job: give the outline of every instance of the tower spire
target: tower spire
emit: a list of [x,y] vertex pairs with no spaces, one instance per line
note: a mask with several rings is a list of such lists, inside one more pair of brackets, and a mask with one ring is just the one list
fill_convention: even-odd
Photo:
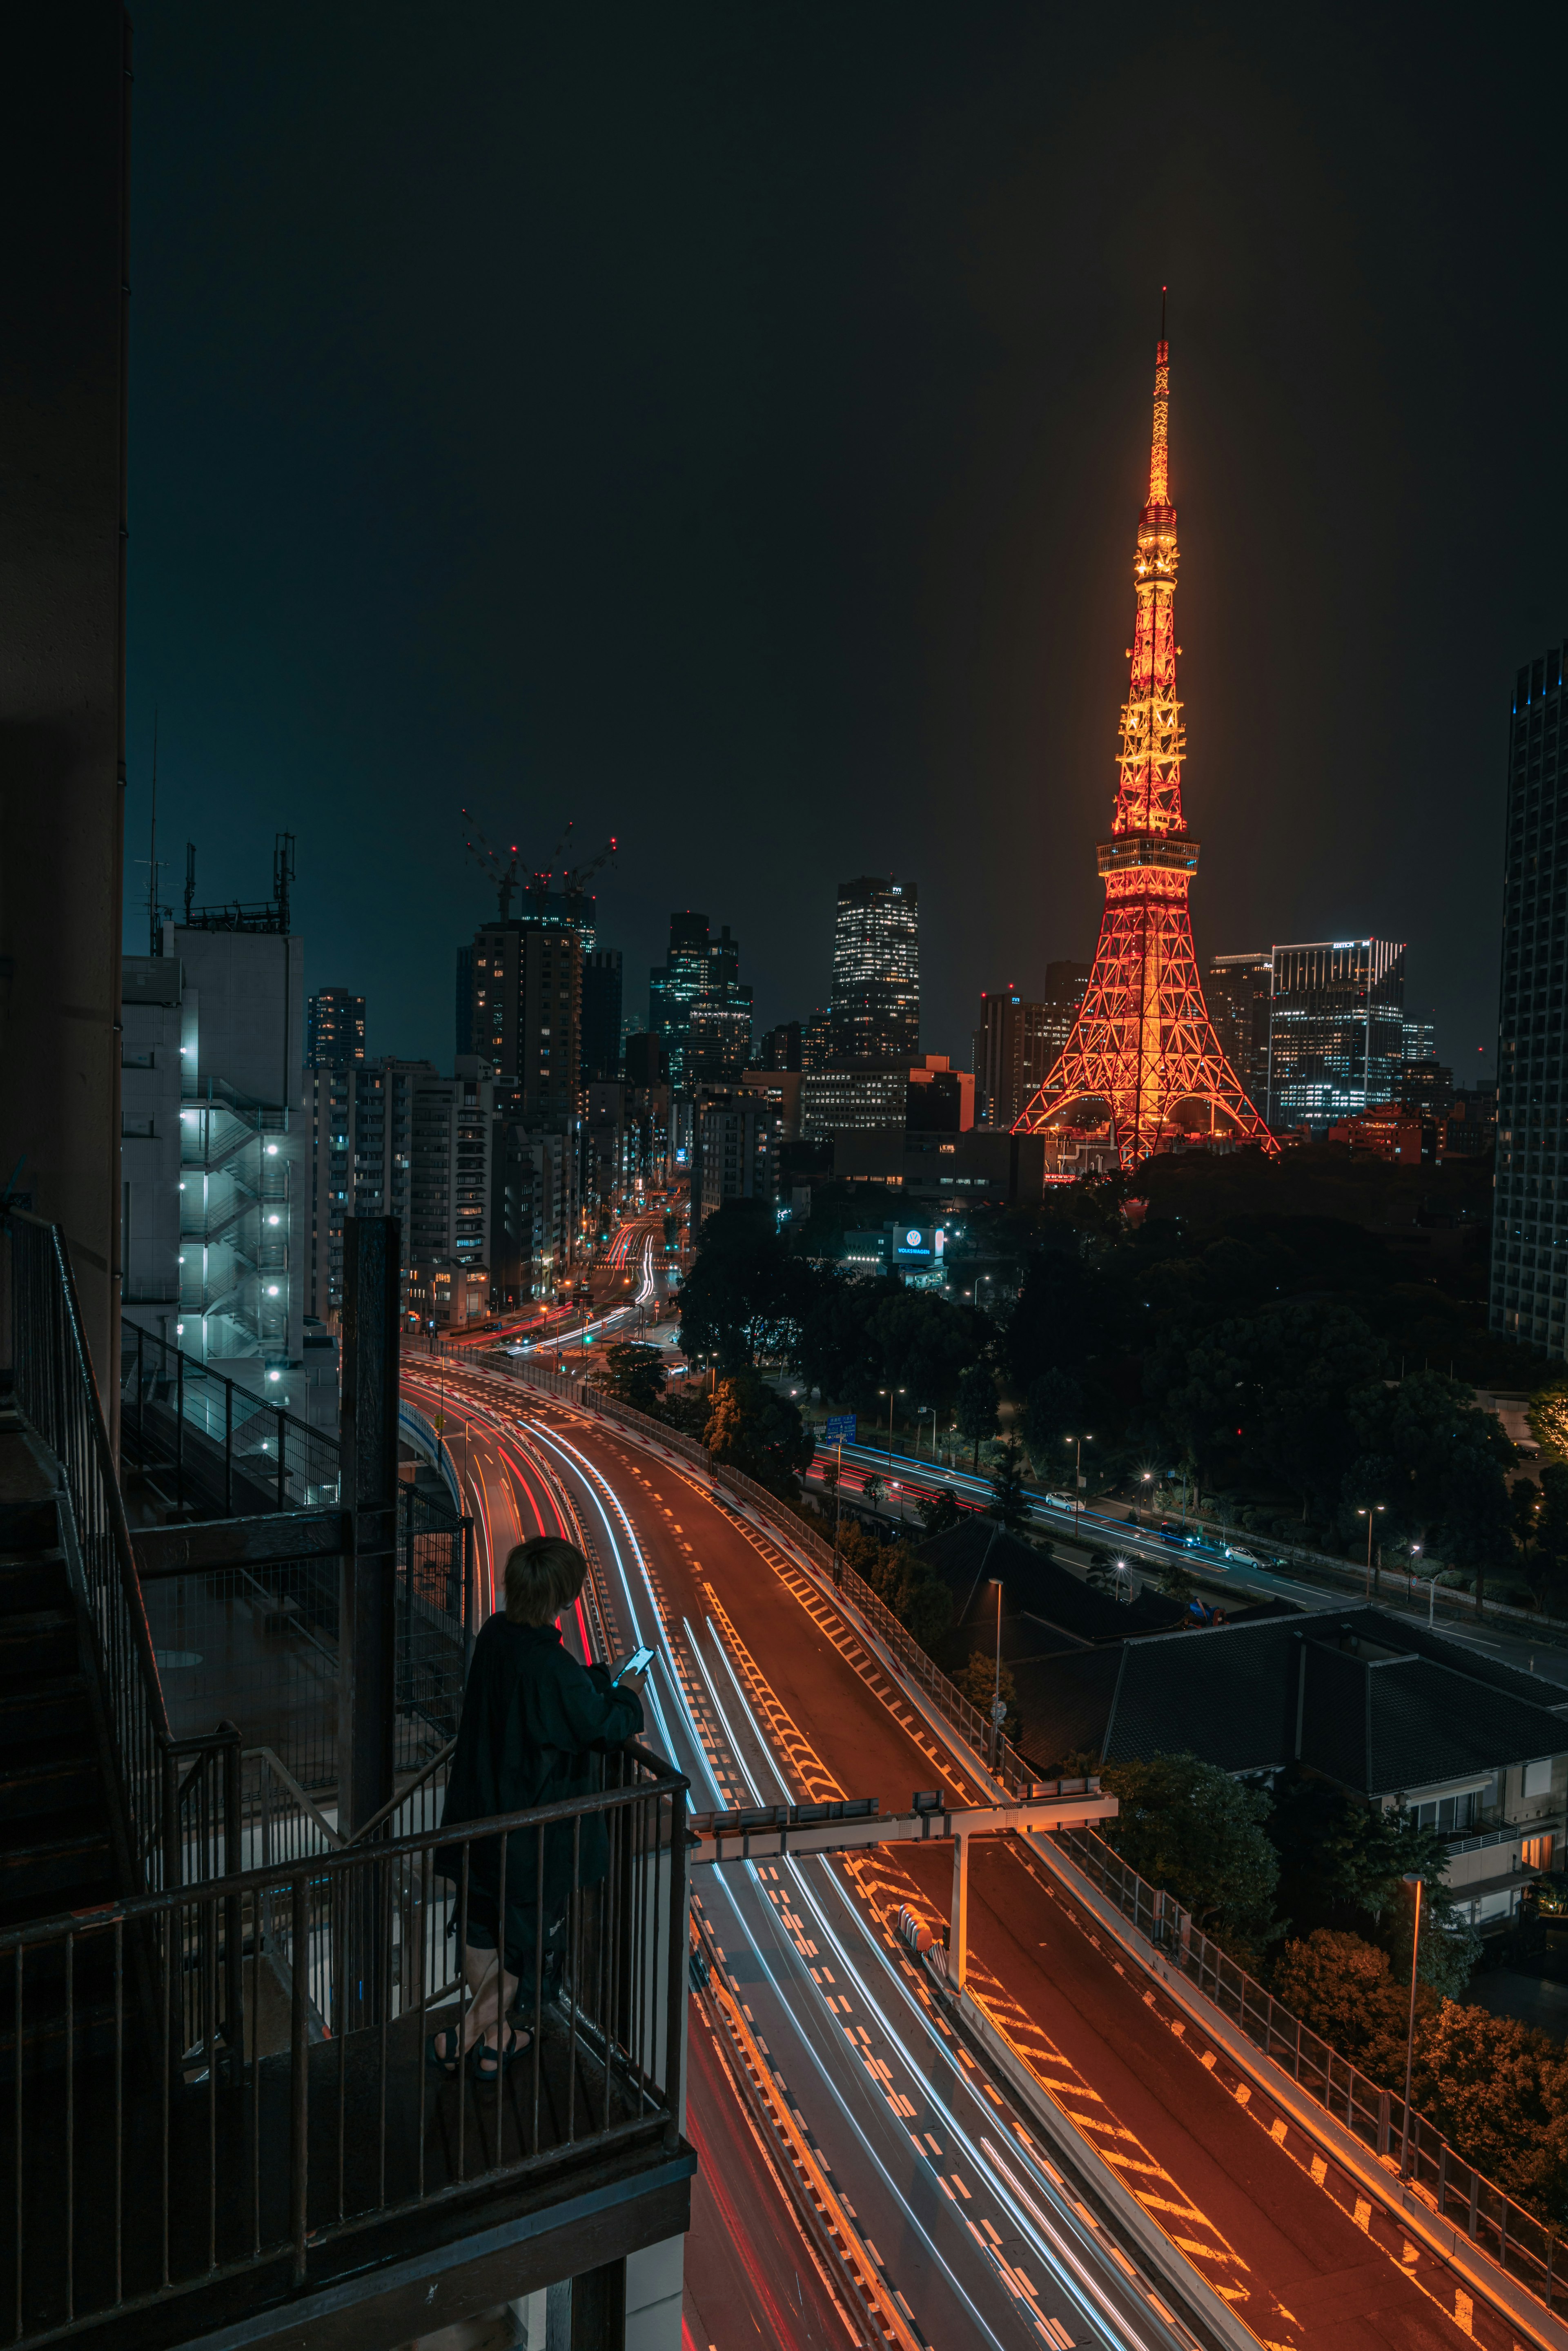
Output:
[[1225,1056],[1207,1010],[1192,939],[1187,898],[1199,846],[1187,831],[1181,800],[1185,733],[1176,691],[1174,601],[1177,581],[1176,514],[1169,499],[1167,429],[1169,386],[1164,288],[1157,345],[1149,498],[1139,518],[1134,569],[1136,611],[1127,699],[1122,709],[1118,791],[1110,835],[1097,850],[1107,897],[1094,963],[1069,1041],[1013,1131],[1074,1139],[1068,1155],[1084,1165],[1082,1144],[1108,1132],[1122,1167],[1130,1169],[1147,1155],[1199,1135],[1252,1144],[1271,1154],[1279,1148]]
[[1166,288],[1162,287],[1162,311],[1155,377],[1153,433],[1151,456],[1149,500],[1150,506],[1168,504],[1168,425],[1169,383],[1168,345],[1166,338]]

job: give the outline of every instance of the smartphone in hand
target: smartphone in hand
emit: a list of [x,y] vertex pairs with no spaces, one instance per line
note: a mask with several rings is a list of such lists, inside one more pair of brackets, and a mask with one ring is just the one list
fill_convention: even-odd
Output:
[[656,1653],[651,1646],[640,1646],[621,1666],[612,1677],[612,1685],[619,1686],[623,1677],[640,1679],[645,1677]]

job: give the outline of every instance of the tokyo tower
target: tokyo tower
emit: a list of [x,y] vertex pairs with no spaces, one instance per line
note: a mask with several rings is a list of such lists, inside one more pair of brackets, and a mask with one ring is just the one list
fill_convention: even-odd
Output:
[[1176,514],[1168,498],[1168,349],[1164,301],[1156,354],[1149,496],[1139,519],[1134,568],[1136,618],[1128,699],[1122,709],[1119,786],[1110,839],[1098,848],[1098,870],[1105,879],[1106,905],[1086,993],[1064,1050],[1012,1131],[1051,1134],[1076,1123],[1071,1113],[1092,1102],[1107,1105],[1121,1164],[1124,1170],[1185,1135],[1222,1134],[1276,1154],[1278,1147],[1224,1055],[1207,1010],[1192,941],[1187,896],[1199,850],[1183,822],[1180,777],[1185,737],[1176,688],[1174,605],[1177,564]]

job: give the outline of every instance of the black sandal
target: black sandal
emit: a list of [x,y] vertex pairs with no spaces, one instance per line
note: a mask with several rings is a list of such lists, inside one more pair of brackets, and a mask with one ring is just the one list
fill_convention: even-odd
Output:
[[508,2025],[507,2029],[507,2045],[503,2048],[494,2047],[482,2038],[474,2046],[469,2054],[469,2070],[473,2078],[481,2083],[495,2084],[516,2059],[523,2054],[531,2044],[532,2035]]
[[460,2069],[461,2051],[444,2054],[437,2044],[444,2040],[449,2044],[456,2036],[452,2031],[447,2030],[428,2035],[425,2045],[426,2061],[436,2067],[446,2079],[456,2079]]

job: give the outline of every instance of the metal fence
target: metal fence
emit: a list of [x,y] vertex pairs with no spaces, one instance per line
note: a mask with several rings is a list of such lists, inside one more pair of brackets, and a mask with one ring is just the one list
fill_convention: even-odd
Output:
[[[1053,1841],[1147,1941],[1209,1998],[1260,2051],[1273,2061],[1380,2158],[1399,2158],[1406,2148],[1406,2110],[1402,2094],[1386,2090],[1313,2032],[1195,1926],[1172,1896],[1149,1885],[1092,1830],[1058,1831]],[[1555,2314],[1568,2313],[1568,2282],[1557,2232],[1469,2164],[1412,2103],[1408,2120],[1407,2174],[1430,2209],[1465,2234]]]
[[[233,2282],[233,2314],[333,2263],[336,2241],[357,2231],[356,2260],[392,2256],[407,2241],[408,2219],[431,2206],[516,2184],[570,2156],[677,2143],[686,1980],[686,1780],[643,1749],[605,1758],[606,1784],[591,1794],[477,1823],[294,1853],[246,1872],[0,1935],[0,2304],[18,2346]],[[494,1980],[458,1963],[471,1930],[504,1919],[512,2025],[527,2049],[489,2078],[446,2077],[426,2057],[427,2034],[495,2029]]]
[[165,1487],[174,1509],[225,1516],[298,1508],[336,1501],[340,1495],[340,1453],[338,1440],[128,1319],[121,1322],[121,1442],[142,1471]]

